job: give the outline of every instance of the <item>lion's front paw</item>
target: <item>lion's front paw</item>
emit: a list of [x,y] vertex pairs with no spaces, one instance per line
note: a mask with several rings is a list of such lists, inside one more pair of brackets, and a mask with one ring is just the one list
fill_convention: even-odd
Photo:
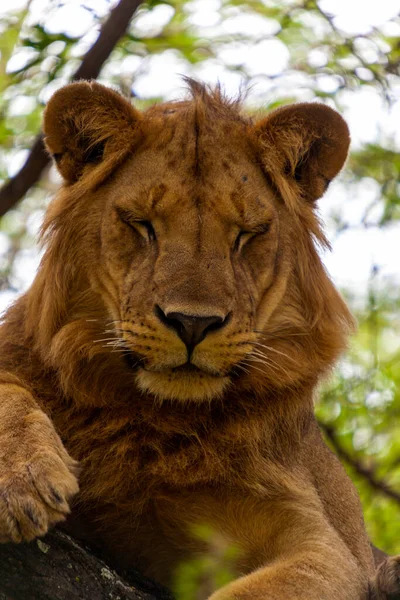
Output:
[[77,463],[66,452],[50,421],[43,413],[39,418],[33,419],[32,427],[25,421],[25,431],[21,431],[19,440],[15,435],[0,438],[0,542],[14,542],[29,541],[46,533],[50,526],[64,519],[69,512],[69,500],[78,492],[77,471]]

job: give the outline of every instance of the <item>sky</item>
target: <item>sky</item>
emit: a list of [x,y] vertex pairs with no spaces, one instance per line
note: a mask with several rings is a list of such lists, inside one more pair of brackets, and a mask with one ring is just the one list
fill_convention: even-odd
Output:
[[[337,285],[359,294],[365,293],[373,266],[378,267],[382,285],[386,280],[400,281],[400,223],[383,229],[373,227],[366,229],[357,226],[367,206],[377,197],[378,190],[374,180],[365,181],[350,191],[339,177],[319,203],[319,208],[322,218],[327,224],[327,232],[332,244],[332,252],[323,254],[324,262]],[[269,23],[267,32],[265,22],[249,15],[229,18],[220,23],[217,10],[220,0],[195,0],[191,5],[190,19],[195,26],[202,27],[205,37],[217,29],[231,35],[242,33],[265,35],[265,39],[254,45],[233,44],[220,54],[224,62],[234,64],[239,54],[256,82],[250,93],[248,102],[257,105],[271,98],[271,81],[262,75],[272,76],[284,70],[288,61],[287,48],[274,37],[274,22]],[[354,149],[378,139],[392,141],[400,147],[400,89],[392,89],[392,106],[389,111],[379,93],[370,87],[358,92],[341,92],[340,101],[342,112],[349,125]],[[121,75],[135,73],[134,92],[141,98],[160,96],[173,99],[183,94],[182,75],[188,73],[187,65],[172,51],[153,57],[142,70],[138,57],[128,57],[118,67]],[[367,34],[372,27],[381,26],[399,12],[400,0],[321,0],[319,5],[333,15],[335,24],[350,35]],[[90,32],[90,13],[80,8],[80,0],[67,0],[61,10],[49,12],[49,0],[32,0],[30,4],[31,18],[35,20],[46,13],[46,26],[51,32],[65,31],[82,36],[87,46],[94,42],[96,34]],[[212,85],[220,81],[229,94],[237,93],[241,83],[240,75],[223,68],[221,62],[211,61],[197,67],[196,76]],[[21,255],[16,265],[17,288],[26,289],[34,277],[39,257],[38,251],[33,250]],[[155,34],[170,17],[171,6],[159,5],[155,10],[140,17],[136,20],[137,27]],[[336,237],[331,216],[339,208],[352,227]],[[26,0],[0,0],[0,14],[26,5]],[[104,0],[88,0],[85,4],[96,6],[96,12],[107,14],[110,4]],[[0,296],[0,311],[14,298],[15,293],[3,292]],[[332,78],[320,79],[321,90],[328,91],[334,83]],[[42,216],[37,214],[30,225],[32,233],[36,233]],[[24,158],[22,154],[11,167],[15,172]],[[23,57],[16,55],[11,66],[15,68]],[[293,76],[290,81],[280,80],[280,86],[293,85]],[[323,58],[314,53],[309,60],[317,62]],[[298,100],[312,100],[306,93]],[[0,253],[2,249],[2,241],[0,236]]]

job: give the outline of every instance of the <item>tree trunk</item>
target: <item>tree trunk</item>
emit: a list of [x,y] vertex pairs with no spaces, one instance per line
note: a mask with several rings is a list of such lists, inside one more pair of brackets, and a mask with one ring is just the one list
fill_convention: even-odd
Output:
[[28,544],[12,544],[0,545],[0,600],[173,600],[168,591],[133,571],[124,579],[101,560],[94,556],[91,551],[79,544],[63,532],[54,530],[42,539],[38,539]]

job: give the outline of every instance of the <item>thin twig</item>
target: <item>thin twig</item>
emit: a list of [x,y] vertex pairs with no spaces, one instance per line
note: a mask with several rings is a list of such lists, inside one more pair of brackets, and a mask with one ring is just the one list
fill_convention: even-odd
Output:
[[341,444],[337,435],[335,428],[330,425],[320,422],[319,425],[332,445],[338,457],[348,464],[355,472],[368,482],[371,487],[377,491],[383,494],[400,504],[400,493],[394,490],[383,480],[377,477],[374,467],[367,467],[349,453]]
[[[71,81],[82,79],[93,79],[98,76],[104,63],[108,58],[119,40],[125,33],[136,10],[141,5],[141,0],[120,0],[116,7],[112,10],[107,20],[103,25],[96,41],[86,54],[77,70],[73,76]],[[42,134],[38,134],[25,163],[19,172],[5,183],[0,191],[0,216],[2,216],[18,202],[39,179],[42,173],[51,161],[44,147]]]

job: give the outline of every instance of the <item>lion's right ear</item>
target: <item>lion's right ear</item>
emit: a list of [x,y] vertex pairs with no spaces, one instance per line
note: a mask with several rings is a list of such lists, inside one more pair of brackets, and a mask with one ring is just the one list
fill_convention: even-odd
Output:
[[79,179],[88,165],[99,163],[111,155],[126,154],[127,149],[131,147],[141,115],[129,102],[116,92],[96,82],[83,82],[71,83],[57,91],[50,100],[45,110],[43,127],[46,146],[54,158],[60,173],[68,183],[73,183]]
[[295,210],[301,209],[305,201],[311,207],[322,196],[331,181],[339,172],[343,166],[347,156],[350,140],[349,129],[342,117],[334,109],[319,103],[299,103],[278,108],[255,126],[255,131],[259,140],[261,151],[260,156],[262,165],[281,193],[286,203]]

